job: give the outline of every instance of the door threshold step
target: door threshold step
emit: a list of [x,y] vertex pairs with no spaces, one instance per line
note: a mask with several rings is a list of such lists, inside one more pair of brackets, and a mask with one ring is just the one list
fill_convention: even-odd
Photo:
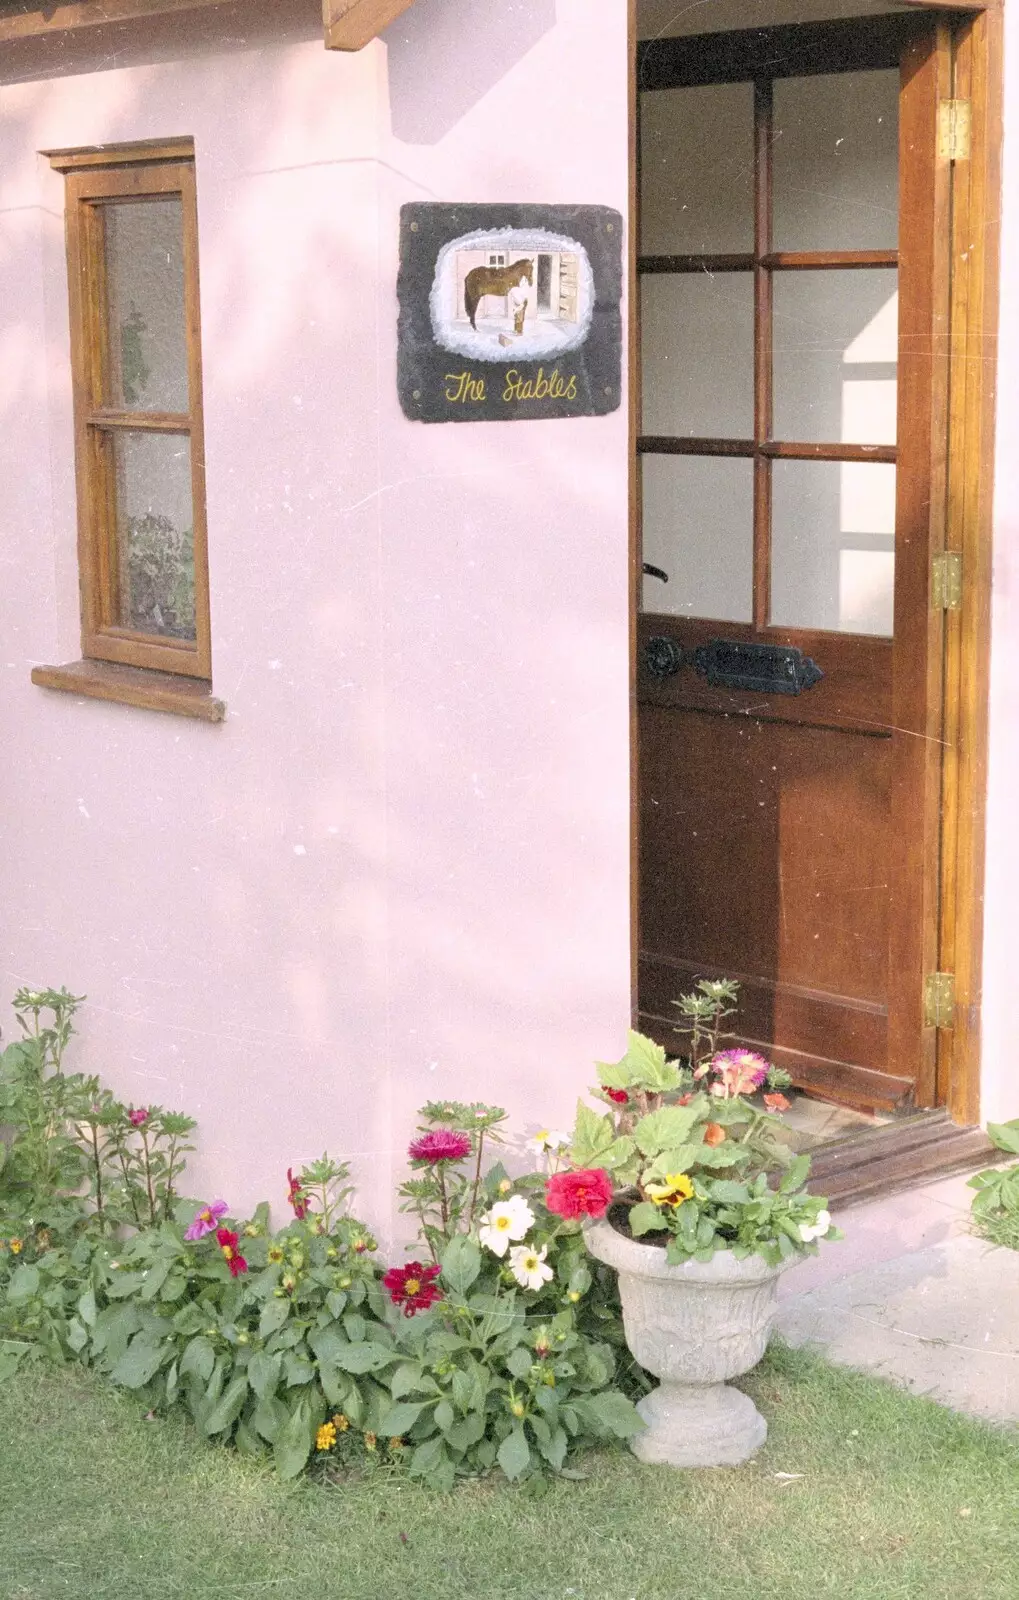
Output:
[[993,1163],[996,1150],[980,1127],[961,1127],[951,1122],[945,1111],[924,1112],[898,1123],[850,1135],[813,1151],[809,1191],[827,1196],[833,1211]]

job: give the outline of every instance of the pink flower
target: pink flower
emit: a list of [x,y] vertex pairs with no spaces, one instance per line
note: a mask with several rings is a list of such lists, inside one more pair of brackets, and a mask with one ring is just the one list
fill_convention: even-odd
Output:
[[411,1160],[432,1164],[461,1160],[470,1154],[472,1147],[471,1139],[467,1134],[448,1129],[440,1128],[424,1134],[411,1142],[408,1148],[408,1154]]
[[766,1080],[770,1067],[767,1060],[755,1052],[739,1048],[719,1052],[696,1069],[694,1077],[700,1079],[710,1074],[717,1080],[711,1085],[711,1093],[720,1097],[734,1097],[754,1093]]
[[766,1109],[773,1114],[781,1113],[789,1109],[791,1103],[783,1094],[777,1092],[764,1094],[763,1099]]
[[221,1228],[216,1231],[217,1242],[226,1261],[232,1278],[247,1272],[247,1263],[244,1257],[238,1253],[237,1248],[239,1241],[238,1235],[234,1232]]
[[297,1220],[304,1220],[308,1213],[308,1204],[299,1180],[293,1176],[292,1169],[287,1169],[288,1199]]
[[193,1242],[205,1236],[215,1230],[219,1220],[227,1211],[227,1204],[221,1200],[217,1200],[208,1205],[204,1206],[197,1212],[193,1221],[185,1231],[183,1236],[186,1241]]
[[603,1169],[580,1169],[552,1175],[546,1182],[546,1205],[548,1210],[569,1220],[577,1220],[584,1214],[597,1218],[603,1216],[613,1196],[613,1185],[608,1172]]
[[145,1124],[149,1117],[149,1110],[146,1108],[135,1108],[128,1112],[128,1119],[134,1128],[139,1128]]

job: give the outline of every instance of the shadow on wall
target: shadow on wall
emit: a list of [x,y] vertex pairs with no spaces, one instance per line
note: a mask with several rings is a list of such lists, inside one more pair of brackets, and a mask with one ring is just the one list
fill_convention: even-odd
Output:
[[419,0],[386,32],[393,135],[406,143],[433,144],[442,139],[556,23],[556,0]]

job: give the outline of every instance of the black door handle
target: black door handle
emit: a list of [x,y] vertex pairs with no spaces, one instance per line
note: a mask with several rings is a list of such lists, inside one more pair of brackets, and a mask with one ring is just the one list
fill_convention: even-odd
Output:
[[657,578],[663,582],[667,583],[669,581],[667,573],[662,569],[650,563],[643,562],[643,574]]

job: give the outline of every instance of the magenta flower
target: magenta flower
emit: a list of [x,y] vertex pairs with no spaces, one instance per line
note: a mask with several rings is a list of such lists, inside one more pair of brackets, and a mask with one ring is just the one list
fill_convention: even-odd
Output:
[[408,1154],[411,1160],[425,1162],[432,1164],[461,1160],[470,1154],[472,1147],[471,1139],[467,1134],[448,1129],[437,1129],[427,1133],[412,1141],[408,1148]]
[[183,1236],[185,1240],[193,1242],[207,1235],[216,1229],[218,1221],[227,1211],[227,1204],[221,1200],[217,1200],[200,1208],[191,1224],[185,1231]]
[[134,1108],[128,1114],[128,1119],[132,1125],[136,1128],[143,1126],[149,1117],[149,1110],[146,1108]]
[[751,1094],[766,1081],[770,1068],[768,1061],[758,1053],[745,1049],[735,1048],[718,1052],[708,1061],[696,1069],[694,1076],[699,1079],[709,1074],[715,1079],[710,1091],[717,1096],[733,1097]]

